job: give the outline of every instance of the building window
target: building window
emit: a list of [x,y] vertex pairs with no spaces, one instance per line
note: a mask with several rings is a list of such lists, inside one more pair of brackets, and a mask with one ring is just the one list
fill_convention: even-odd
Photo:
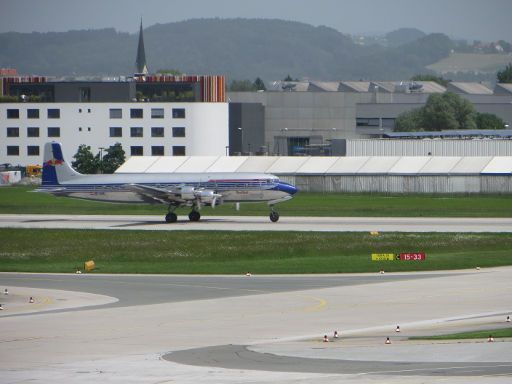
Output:
[[131,127],[130,130],[130,136],[133,137],[143,137],[143,128],[141,127]]
[[356,118],[356,126],[359,127],[379,127],[380,123],[379,118]]
[[17,127],[8,127],[7,130],[7,137],[19,137],[19,128]]
[[142,156],[143,154],[143,147],[141,146],[130,146],[131,156]]
[[110,137],[122,137],[122,127],[110,127],[109,129],[110,133]]
[[152,127],[151,130],[151,137],[164,137],[164,128],[162,127]]
[[172,148],[173,156],[185,156],[185,146],[173,146]]
[[183,108],[173,108],[172,111],[172,117],[175,118],[185,118],[185,109]]
[[132,108],[131,110],[130,108],[130,117],[133,118],[143,118],[143,109],[136,109]]
[[30,156],[39,156],[39,146],[27,146],[27,155]]
[[173,127],[172,129],[172,133],[173,137],[185,137],[185,127]]
[[121,119],[122,117],[122,109],[116,109],[112,108],[109,110],[110,114],[110,118],[113,119]]
[[48,109],[48,118],[51,119],[55,119],[60,118],[60,109]]
[[91,100],[91,91],[89,87],[83,87],[81,88],[80,89],[80,102],[90,102]]
[[48,137],[60,137],[60,128],[58,127],[48,127],[47,131],[48,135]]
[[27,130],[27,137],[39,137],[39,128],[37,127],[28,127]]
[[7,155],[10,156],[19,156],[19,146],[7,146]]
[[19,109],[7,109],[7,118],[10,119],[18,119],[19,117]]
[[164,146],[151,146],[152,156],[163,156],[164,154]]
[[27,112],[27,118],[31,119],[35,119],[39,118],[39,109],[28,109]]
[[152,108],[151,111],[151,117],[154,118],[164,118],[164,109],[162,108]]

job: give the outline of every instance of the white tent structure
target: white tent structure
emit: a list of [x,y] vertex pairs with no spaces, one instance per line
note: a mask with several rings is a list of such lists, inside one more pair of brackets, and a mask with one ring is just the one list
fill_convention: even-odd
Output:
[[265,157],[252,156],[248,157],[204,156],[178,157],[155,157],[133,156],[115,172],[120,173],[146,172],[150,173],[161,172],[181,173],[188,172],[257,172],[274,174],[304,191],[333,192],[423,193],[512,193],[512,156],[463,157],[411,156],[365,156],[343,157],[291,157],[287,156]]

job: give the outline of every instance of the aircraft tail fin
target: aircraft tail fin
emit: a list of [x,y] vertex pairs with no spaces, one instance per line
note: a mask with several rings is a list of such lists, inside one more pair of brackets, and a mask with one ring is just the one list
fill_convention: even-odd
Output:
[[82,174],[75,171],[64,159],[61,144],[56,142],[45,143],[44,152],[43,168],[42,177],[42,185],[57,185],[62,182],[68,181]]

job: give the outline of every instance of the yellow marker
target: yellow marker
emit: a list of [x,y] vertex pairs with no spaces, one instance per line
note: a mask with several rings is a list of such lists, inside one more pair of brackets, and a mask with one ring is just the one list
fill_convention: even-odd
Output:
[[89,260],[84,263],[84,270],[87,272],[91,271],[95,268],[95,264],[93,260]]
[[373,261],[391,261],[395,260],[395,254],[381,254],[373,253],[375,254],[371,254],[372,260]]

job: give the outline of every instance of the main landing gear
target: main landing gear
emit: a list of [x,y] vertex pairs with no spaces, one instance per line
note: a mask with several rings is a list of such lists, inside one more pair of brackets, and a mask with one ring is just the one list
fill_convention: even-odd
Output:
[[188,216],[190,221],[195,222],[199,221],[201,216],[199,212],[195,210],[192,210],[189,214]]
[[165,221],[168,223],[173,223],[177,221],[177,216],[174,212],[174,211],[177,207],[174,205],[169,203],[168,212],[165,217]]
[[168,223],[173,223],[177,221],[177,215],[173,212],[168,212],[165,217],[165,221]]
[[[174,212],[174,211],[177,207],[177,206],[170,204],[168,210],[169,210],[167,214],[165,216],[165,221],[168,223],[173,223],[177,222],[177,216]],[[197,222],[200,220],[201,216],[198,210],[194,207],[188,216],[190,221],[193,222]]]

